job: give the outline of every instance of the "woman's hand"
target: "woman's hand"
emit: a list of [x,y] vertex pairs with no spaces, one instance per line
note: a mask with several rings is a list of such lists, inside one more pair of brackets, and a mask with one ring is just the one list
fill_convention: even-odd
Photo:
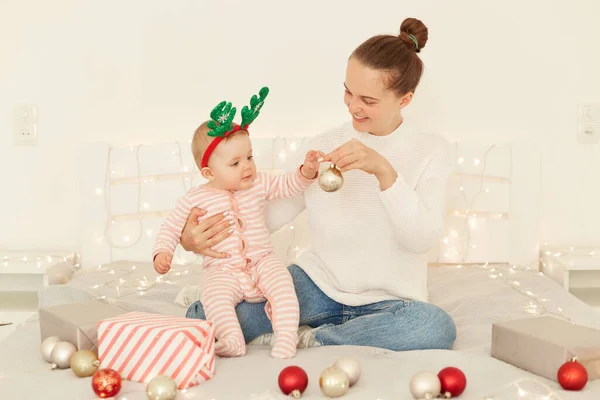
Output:
[[380,183],[381,190],[385,190],[391,186],[395,181],[397,177],[397,173],[387,159],[376,151],[356,139],[352,139],[335,149],[324,157],[324,161],[329,161],[335,164],[343,172],[357,169],[376,176]]
[[197,254],[217,258],[229,258],[229,254],[217,252],[211,249],[211,247],[221,242],[231,235],[233,222],[226,214],[217,214],[198,223],[198,218],[206,214],[206,211],[195,207],[190,214],[184,227],[180,241],[182,247],[187,251],[191,251]]

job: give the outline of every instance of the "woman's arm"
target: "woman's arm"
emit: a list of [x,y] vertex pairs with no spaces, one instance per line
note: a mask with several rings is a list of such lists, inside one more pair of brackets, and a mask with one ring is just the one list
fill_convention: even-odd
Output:
[[266,224],[270,233],[274,233],[295,219],[305,208],[304,194],[301,194],[295,197],[286,199],[278,199],[270,201],[266,204]]
[[446,209],[446,195],[455,160],[453,148],[447,143],[438,148],[427,164],[415,188],[408,185],[401,174],[395,174],[395,182],[385,190],[382,182],[394,175],[385,174],[379,179],[382,184],[382,189],[379,193],[379,197],[392,225],[399,244],[407,249],[416,253],[424,253],[436,245],[442,234]]
[[336,163],[342,172],[359,169],[373,175],[378,179],[380,188],[379,197],[392,225],[397,240],[401,246],[416,253],[426,253],[439,239],[443,230],[447,188],[454,166],[455,155],[453,147],[445,141],[439,145],[422,172],[415,188],[408,185],[401,174],[396,171],[387,159],[376,151],[368,147],[358,140],[352,139],[328,154],[325,159]]

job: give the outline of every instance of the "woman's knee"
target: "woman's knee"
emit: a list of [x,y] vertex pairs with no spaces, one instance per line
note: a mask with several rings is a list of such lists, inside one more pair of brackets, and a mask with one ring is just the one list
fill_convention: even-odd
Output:
[[457,331],[455,323],[451,316],[445,311],[439,307],[429,303],[425,303],[427,306],[429,316],[428,320],[430,323],[430,348],[435,349],[451,349],[455,342],[457,335]]
[[409,324],[403,327],[411,333],[411,338],[407,343],[406,338],[398,338],[397,348],[392,350],[412,349],[410,350],[433,349],[451,349],[456,339],[456,327],[454,322],[450,315],[440,308],[430,303],[414,301],[407,303],[399,313],[401,324]]

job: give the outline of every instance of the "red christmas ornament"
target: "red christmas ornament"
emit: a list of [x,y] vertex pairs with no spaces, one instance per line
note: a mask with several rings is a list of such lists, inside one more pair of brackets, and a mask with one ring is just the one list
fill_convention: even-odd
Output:
[[446,398],[451,397],[456,397],[463,393],[466,387],[466,377],[463,372],[459,369],[455,367],[448,367],[443,369],[438,373],[438,377],[441,383],[441,392]]
[[286,395],[292,394],[296,398],[300,398],[301,394],[305,391],[308,385],[308,377],[305,371],[301,368],[297,366],[290,366],[283,369],[280,373],[278,379],[278,384],[282,392]]
[[122,379],[120,375],[114,370],[110,369],[101,369],[96,371],[92,377],[92,387],[97,396],[101,398],[108,398],[116,396],[120,392],[122,385]]
[[563,364],[559,369],[557,375],[557,379],[560,385],[566,390],[578,391],[584,388],[588,380],[588,374],[585,367],[574,359]]

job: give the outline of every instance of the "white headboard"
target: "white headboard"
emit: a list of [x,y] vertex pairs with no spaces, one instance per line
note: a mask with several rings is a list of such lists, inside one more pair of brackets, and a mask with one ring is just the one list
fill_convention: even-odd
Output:
[[[80,168],[81,212],[81,261],[84,268],[120,260],[149,261],[156,234],[164,218],[179,197],[192,186],[202,182],[189,149],[189,142],[173,142],[169,143],[131,147],[112,147],[105,143],[92,143],[82,148]],[[540,181],[539,152],[525,145],[508,144],[490,145],[457,143],[457,168],[449,190],[446,230],[438,248],[432,250],[430,257],[431,265],[481,263],[485,262],[532,263],[538,256]],[[309,138],[253,138],[253,145],[258,168],[264,171],[280,172],[293,152],[298,151]],[[304,213],[272,236],[277,254],[288,262],[309,245],[308,232]],[[179,263],[199,263],[199,258],[179,248],[174,259]]]

